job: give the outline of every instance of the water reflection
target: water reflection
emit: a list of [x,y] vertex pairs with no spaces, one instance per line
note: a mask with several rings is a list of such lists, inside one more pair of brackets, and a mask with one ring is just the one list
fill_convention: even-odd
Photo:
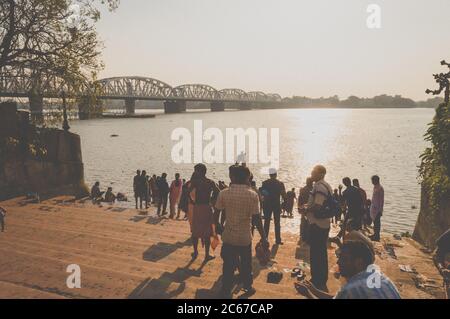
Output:
[[[176,172],[180,172],[183,178],[188,178],[192,172],[192,164],[180,164],[174,165],[171,159],[171,149],[174,143],[170,138],[172,131],[178,127],[185,127],[192,131],[194,120],[202,119],[204,128],[217,127],[225,134],[225,128],[261,128],[280,128],[280,166],[279,175],[289,188],[302,186],[314,165],[320,163],[326,166],[328,171],[327,180],[336,188],[344,177],[359,178],[362,187],[370,194],[372,189],[370,178],[373,174],[379,174],[386,193],[386,205],[384,221],[387,231],[409,231],[413,230],[418,211],[411,206],[420,207],[420,190],[417,180],[417,166],[420,162],[418,157],[427,144],[423,140],[423,134],[434,113],[432,109],[366,109],[362,110],[338,109],[298,109],[288,110],[229,111],[219,113],[203,112],[190,112],[183,114],[160,115],[153,119],[97,120],[71,123],[72,131],[81,134],[86,181],[90,184],[99,179],[105,188],[111,184],[115,191],[121,191],[132,197],[132,177],[137,168],[145,169],[152,174],[168,173],[170,180]],[[209,164],[208,173],[210,178],[228,180],[228,164]],[[265,165],[253,165],[252,169],[259,185],[266,176],[260,173],[260,168]],[[291,230],[297,232],[297,218],[293,221],[286,221]],[[112,133],[119,136],[111,137]]]

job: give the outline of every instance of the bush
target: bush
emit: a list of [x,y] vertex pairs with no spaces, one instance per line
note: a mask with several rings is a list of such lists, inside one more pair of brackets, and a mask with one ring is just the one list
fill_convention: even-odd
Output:
[[439,210],[444,199],[450,198],[450,111],[449,105],[444,104],[440,104],[436,110],[436,114],[425,135],[425,140],[431,141],[431,147],[427,148],[421,156],[421,164],[419,169],[419,173],[422,184],[428,191],[432,211],[433,210]]

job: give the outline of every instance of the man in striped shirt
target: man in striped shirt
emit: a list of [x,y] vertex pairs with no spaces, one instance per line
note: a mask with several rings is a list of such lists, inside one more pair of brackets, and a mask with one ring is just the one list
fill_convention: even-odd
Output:
[[310,299],[401,299],[400,295],[394,284],[390,279],[380,272],[378,266],[374,265],[375,258],[373,249],[363,241],[352,240],[344,243],[337,254],[338,256],[338,263],[340,274],[348,281],[334,296],[318,289],[308,281],[296,283],[296,288],[298,292]]

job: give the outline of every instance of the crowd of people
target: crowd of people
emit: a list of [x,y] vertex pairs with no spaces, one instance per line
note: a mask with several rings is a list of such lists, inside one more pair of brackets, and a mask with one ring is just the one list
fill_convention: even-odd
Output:
[[[210,251],[215,249],[221,238],[222,246],[220,255],[223,260],[223,271],[221,297],[230,298],[235,270],[239,270],[239,279],[245,293],[254,294],[252,270],[252,239],[256,228],[261,239],[256,248],[263,251],[262,255],[269,250],[269,234],[272,221],[274,225],[275,245],[283,245],[280,220],[282,216],[292,217],[295,200],[301,217],[300,230],[300,241],[309,244],[311,279],[296,283],[295,288],[302,294],[310,298],[401,298],[395,286],[386,276],[379,272],[379,286],[370,288],[367,284],[367,278],[374,272],[366,270],[375,263],[375,254],[372,242],[380,240],[381,221],[384,205],[384,191],[378,175],[372,176],[373,191],[370,200],[365,190],[361,187],[358,179],[343,178],[341,185],[334,189],[325,181],[326,169],[321,165],[316,165],[297,196],[294,188],[286,192],[284,183],[279,180],[275,169],[270,169],[268,178],[258,188],[251,172],[245,163],[229,166],[229,184],[224,181],[215,182],[207,177],[207,167],[203,164],[196,164],[190,180],[181,179],[180,174],[175,174],[173,181],[169,184],[166,174],[148,176],[145,170],[138,170],[133,180],[133,186],[136,209],[148,208],[152,204],[156,206],[158,216],[169,214],[169,218],[179,219],[182,211],[190,226],[193,252],[192,259],[196,259],[199,254],[199,242],[204,248],[204,263],[216,258]],[[336,251],[340,275],[348,281],[335,296],[329,295],[327,285],[329,269],[327,248],[330,241],[335,243],[340,247]],[[331,223],[341,226],[337,236],[329,238]],[[103,197],[96,183],[93,188],[93,198]],[[373,235],[369,238],[362,234],[373,224]],[[113,190],[109,189],[104,196],[104,200],[115,198],[107,194]]]

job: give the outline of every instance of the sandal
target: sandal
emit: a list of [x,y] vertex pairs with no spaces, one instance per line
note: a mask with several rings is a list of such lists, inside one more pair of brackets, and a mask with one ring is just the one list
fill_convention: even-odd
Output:
[[306,275],[304,271],[302,270],[300,270],[300,271],[297,275],[296,277],[297,281],[303,281],[306,277]]
[[296,267],[293,269],[292,269],[291,273],[291,277],[296,277],[300,274],[301,270],[300,268]]

